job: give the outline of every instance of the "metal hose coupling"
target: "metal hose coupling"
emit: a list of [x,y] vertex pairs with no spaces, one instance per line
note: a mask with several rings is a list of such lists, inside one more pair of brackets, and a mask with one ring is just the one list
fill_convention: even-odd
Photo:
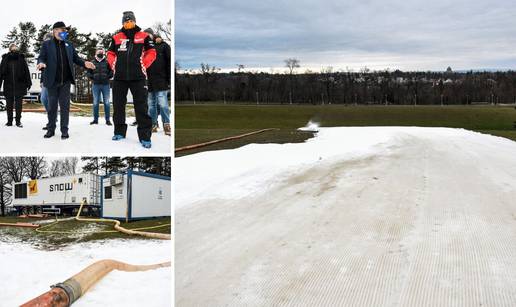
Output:
[[59,288],[65,291],[69,299],[69,305],[73,304],[76,301],[82,296],[82,291],[81,286],[75,279],[71,278],[64,282],[51,286],[51,288]]

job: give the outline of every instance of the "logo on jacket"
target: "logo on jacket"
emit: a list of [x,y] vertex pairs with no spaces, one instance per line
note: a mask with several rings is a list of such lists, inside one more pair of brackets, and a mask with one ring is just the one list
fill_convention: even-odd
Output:
[[119,48],[119,51],[127,51],[127,41],[128,43],[129,39],[121,39],[121,44]]

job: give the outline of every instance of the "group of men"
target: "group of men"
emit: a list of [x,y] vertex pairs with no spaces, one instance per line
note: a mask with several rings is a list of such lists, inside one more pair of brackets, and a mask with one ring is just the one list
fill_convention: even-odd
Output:
[[[56,22],[52,28],[52,33],[45,37],[37,61],[37,69],[42,71],[42,85],[41,100],[45,107],[48,117],[44,139],[55,136],[58,108],[60,113],[60,130],[62,139],[69,139],[68,132],[71,84],[75,84],[74,73],[75,65],[86,68],[88,76],[93,84],[93,120],[91,124],[98,124],[99,116],[99,107],[101,96],[104,106],[106,125],[112,125],[110,119],[110,80],[112,80],[114,133],[111,140],[116,141],[124,140],[127,132],[126,115],[127,93],[131,91],[136,119],[137,132],[141,145],[146,148],[151,148],[151,135],[158,130],[158,111],[161,116],[165,134],[170,135],[170,126],[168,97],[171,81],[171,56],[170,47],[150,29],[143,31],[136,24],[136,18],[132,11],[123,12],[122,27],[111,39],[111,43],[107,52],[101,47],[97,48],[94,61],[86,61],[80,58],[75,48],[67,39],[69,28],[62,22]],[[7,126],[13,126],[13,117],[17,127],[23,127],[21,122],[22,100],[32,85],[27,63],[15,44],[11,44],[9,52],[3,56],[0,66],[0,86],[3,80],[4,94],[7,104]],[[16,115],[13,116],[13,109],[16,109]]]

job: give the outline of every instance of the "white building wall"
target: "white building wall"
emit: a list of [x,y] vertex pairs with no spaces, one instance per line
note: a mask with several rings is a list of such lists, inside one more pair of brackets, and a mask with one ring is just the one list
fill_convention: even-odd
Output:
[[141,218],[161,216],[171,216],[171,181],[158,178],[155,178],[133,174],[132,180],[131,218]]
[[110,184],[110,177],[103,179],[103,187],[111,186],[112,193],[112,198],[107,200],[104,191],[102,191],[102,216],[112,218],[126,218],[127,214],[128,207],[127,190],[127,176],[125,173],[123,176],[123,183],[121,184],[112,186]]

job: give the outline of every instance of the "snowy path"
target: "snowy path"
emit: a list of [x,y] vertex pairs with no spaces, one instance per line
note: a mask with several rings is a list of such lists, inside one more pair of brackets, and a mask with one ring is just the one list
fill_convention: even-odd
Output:
[[[0,302],[0,306],[17,306],[49,290],[51,285],[64,281],[89,265],[96,261],[104,259],[113,259],[134,264],[150,264],[170,261],[171,245],[170,241],[140,240],[110,240],[101,242],[79,244],[56,251],[47,251],[37,250],[26,244],[0,242]],[[78,307],[85,306],[132,306],[167,307],[171,306],[171,268],[163,268],[155,270],[142,272],[125,272],[113,271],[106,276],[73,305]]]
[[[165,155],[171,153],[171,138],[163,133],[162,129],[152,135],[152,149],[145,149],[139,144],[136,127],[128,127],[127,139],[117,142],[112,141],[113,131],[113,126],[106,126],[103,117],[99,121],[99,125],[89,125],[92,117],[70,116],[69,132],[70,138],[66,140],[60,139],[59,123],[54,137],[50,139],[42,138],[45,133],[42,129],[48,121],[45,114],[25,112],[22,115],[23,128],[4,126],[6,113],[0,111],[0,139],[3,143],[0,147],[0,154],[19,154],[26,155],[30,153],[40,155],[48,153],[57,154],[66,154],[97,155],[101,152],[107,155]],[[135,118],[127,118],[128,125],[133,122]]]
[[[434,128],[372,128],[324,128],[318,137],[303,144],[271,145],[252,145],[235,150],[200,154],[176,159],[178,209],[176,213],[176,306],[512,306],[516,306],[516,142],[462,130]],[[293,163],[282,169],[274,163],[282,158]],[[226,197],[216,190],[229,191],[240,190]],[[266,173],[267,164],[274,165],[274,173]],[[195,176],[198,193],[191,187]],[[214,165],[213,173],[204,163]]]

